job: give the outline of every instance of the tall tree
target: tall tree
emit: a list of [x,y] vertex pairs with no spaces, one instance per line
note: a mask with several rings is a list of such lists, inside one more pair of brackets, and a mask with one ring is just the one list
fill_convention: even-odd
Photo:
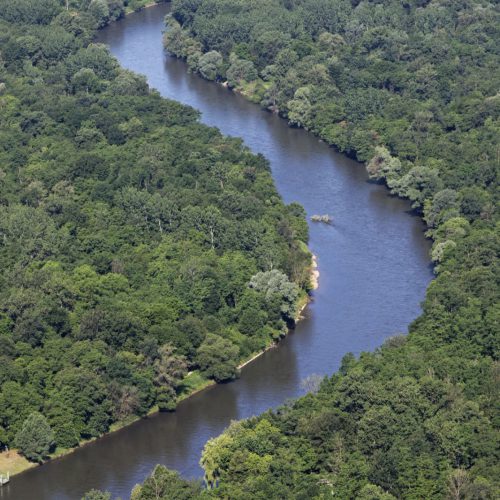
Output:
[[48,457],[51,448],[55,445],[53,432],[46,418],[41,413],[35,412],[30,414],[24,422],[21,429],[17,434],[15,439],[15,443],[26,458],[32,461],[41,462]]

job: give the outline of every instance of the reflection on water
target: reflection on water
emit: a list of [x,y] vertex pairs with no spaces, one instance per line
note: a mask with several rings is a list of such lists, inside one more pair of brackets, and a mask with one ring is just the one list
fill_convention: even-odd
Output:
[[131,16],[101,31],[99,40],[107,44],[123,66],[147,75],[149,83],[165,96],[191,105],[202,111],[202,122],[219,127],[226,134],[241,137],[254,152],[262,153],[269,159],[277,187],[286,202],[297,201],[303,204],[308,214],[329,213],[334,217],[334,225],[312,224],[310,247],[318,257],[320,272],[320,286],[306,312],[306,317],[278,349],[271,350],[243,370],[242,377],[236,382],[213,387],[182,403],[176,413],[156,415],[102,439],[68,456],[13,479],[9,487],[0,490],[0,498],[21,500],[42,499],[75,499],[91,488],[105,489],[126,499],[135,483],[141,482],[158,462],[182,472],[185,477],[200,477],[199,456],[205,442],[222,431],[232,420],[254,415],[301,394],[300,381],[312,373],[331,374],[337,369],[344,353],[375,349],[387,336],[406,331],[408,323],[419,314],[419,305],[431,276],[428,259],[429,246],[424,237],[421,221],[407,214],[409,204],[389,196],[383,187],[369,183],[364,167],[337,153],[306,131],[288,128],[284,121],[237,96],[221,86],[188,74],[184,63],[164,55],[161,42],[163,18],[168,9],[168,5],[161,5]]

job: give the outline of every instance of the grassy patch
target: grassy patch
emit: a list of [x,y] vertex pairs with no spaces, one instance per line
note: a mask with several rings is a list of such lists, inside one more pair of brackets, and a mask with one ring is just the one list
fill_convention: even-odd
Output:
[[36,466],[37,464],[29,461],[15,450],[9,450],[8,452],[4,452],[0,453],[0,474],[6,475],[8,471],[11,476],[19,473],[23,471]]
[[236,92],[241,94],[254,103],[259,104],[264,97],[266,88],[265,84],[260,80],[256,80],[251,82],[241,82],[239,86],[235,90]]
[[302,241],[297,239],[295,242],[302,252],[308,255],[311,255],[311,252],[306,243]]
[[178,397],[178,402],[182,401],[194,393],[199,391],[207,387],[215,384],[215,382],[206,378],[198,371],[194,371],[186,376],[183,382],[182,388],[180,393]]
[[[109,432],[114,432],[119,430],[127,426],[140,419],[141,417],[137,415],[130,415],[125,418],[116,422],[112,423],[110,426]],[[154,410],[157,411],[157,409],[155,406]]]
[[163,2],[163,0],[154,1],[148,0],[132,0],[125,8],[125,14],[129,14],[133,12],[137,12],[143,9],[143,8],[147,8]]

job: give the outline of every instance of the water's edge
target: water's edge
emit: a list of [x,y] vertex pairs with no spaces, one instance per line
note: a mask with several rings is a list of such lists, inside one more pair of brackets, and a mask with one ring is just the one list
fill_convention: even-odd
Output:
[[96,41],[107,43],[122,66],[147,76],[149,85],[167,97],[201,110],[203,123],[218,127],[224,135],[241,136],[253,152],[261,152],[271,161],[273,181],[285,202],[297,201],[305,206],[308,216],[314,213],[333,213],[335,226],[311,225],[311,251],[320,257],[322,286],[315,294],[315,300],[302,312],[299,327],[282,341],[279,348],[262,351],[243,364],[242,378],[233,383],[207,386],[183,399],[175,413],[159,413],[136,419],[39,467],[22,472],[0,498],[30,499],[34,487],[40,490],[38,498],[54,500],[74,498],[93,487],[126,497],[135,483],[141,481],[157,463],[162,463],[188,477],[197,476],[199,453],[205,442],[222,431],[232,419],[246,418],[301,395],[300,380],[313,373],[330,374],[337,370],[341,358],[345,353],[375,350],[389,335],[406,330],[407,326],[420,312],[419,302],[432,276],[428,259],[429,244],[424,240],[422,222],[408,216],[409,205],[403,201],[389,197],[386,187],[367,184],[366,168],[337,153],[304,129],[291,129],[284,120],[254,104],[238,94],[194,75],[187,75],[185,63],[164,54],[158,43],[168,5],[154,3],[102,30]]
[[[21,475],[33,469],[61,459],[69,455],[86,446],[93,444],[97,441],[107,436],[120,432],[135,423],[142,420],[146,420],[150,417],[161,413],[157,406],[153,406],[145,416],[133,415],[126,419],[113,422],[109,431],[96,438],[82,441],[75,447],[59,451],[59,452],[41,463],[27,462],[26,467],[10,474],[11,478]],[[237,367],[238,372],[245,368],[264,354],[271,349],[278,348],[281,341],[271,341],[268,346],[255,353],[250,354],[248,358],[242,360]],[[200,387],[196,387],[192,391],[181,396],[177,401],[177,407],[183,402],[215,385],[216,381],[208,380]],[[318,279],[319,275],[316,256],[311,253],[310,277],[312,285],[312,290],[316,290],[319,285]],[[303,313],[312,299],[310,294],[306,294],[298,305],[294,328],[304,318]],[[8,452],[0,452],[3,453],[17,453],[17,450],[13,449]],[[157,5],[156,3],[143,7],[143,9]],[[235,381],[224,382],[230,383]]]

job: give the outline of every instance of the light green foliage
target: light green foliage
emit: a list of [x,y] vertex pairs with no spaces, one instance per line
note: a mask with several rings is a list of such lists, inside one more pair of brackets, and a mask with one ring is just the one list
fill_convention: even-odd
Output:
[[176,405],[176,391],[179,387],[182,381],[187,374],[187,363],[185,357],[176,355],[172,346],[167,343],[158,349],[158,356],[153,365],[155,374],[154,383],[157,387],[157,404],[161,410],[174,410]]
[[290,282],[287,276],[277,269],[273,269],[272,271],[260,272],[253,276],[249,283],[250,288],[263,293],[267,301],[271,301],[277,296],[281,304],[281,311],[285,320],[292,321],[295,319],[296,309],[296,304],[299,294],[299,289],[294,283]]
[[288,120],[290,124],[307,128],[307,125],[310,121],[310,117],[312,109],[311,98],[311,89],[308,87],[300,87],[295,91],[294,98],[287,103],[288,111]]
[[236,87],[241,84],[245,82],[250,82],[256,80],[258,76],[257,72],[254,65],[252,61],[247,60],[238,58],[238,56],[234,54],[231,54],[230,59],[230,65],[227,71],[227,75],[228,84],[232,87]]
[[23,455],[30,460],[38,462],[42,462],[48,455],[54,444],[54,437],[53,432],[46,418],[39,413],[35,412],[29,415],[16,435],[15,444],[20,450]]
[[[194,58],[197,63],[202,53],[200,44],[186,35],[179,24],[174,19],[168,18],[169,28],[164,35],[164,45],[168,48],[169,52],[175,55],[189,60]],[[196,66],[192,66],[191,69],[196,71]]]
[[74,91],[77,92],[80,90],[84,90],[86,93],[93,92],[99,89],[100,83],[99,79],[95,74],[93,70],[89,68],[82,68],[74,74],[72,78],[72,82],[74,87]]
[[425,200],[429,198],[434,193],[438,192],[443,185],[437,170],[428,167],[420,166],[415,166],[405,175],[392,183],[392,191],[401,196],[409,199],[413,202],[412,207],[419,208],[423,206]]
[[202,492],[200,483],[195,481],[186,481],[181,478],[177,472],[170,471],[163,466],[157,465],[149,478],[147,478],[143,484],[133,489],[131,500],[149,500],[153,499],[164,500],[188,500],[198,498]]
[[442,241],[436,242],[433,246],[431,254],[432,261],[437,264],[442,261],[445,257],[446,252],[451,250],[456,247],[456,243],[452,240],[446,240]]
[[395,500],[396,497],[384,491],[381,487],[374,485],[370,484],[366,484],[360,491],[357,497],[358,500]]
[[394,185],[394,181],[401,170],[401,163],[399,159],[392,156],[388,150],[384,147],[378,146],[375,149],[375,155],[367,164],[367,169],[370,177],[378,180],[381,179],[386,179],[390,188]]
[[[280,300],[270,305],[263,299],[249,297],[248,281],[258,272],[275,265],[302,288],[308,260],[303,248],[307,238],[303,211],[297,206],[285,207],[275,190],[266,160],[253,155],[238,139],[225,138],[216,130],[199,124],[197,111],[149,92],[145,79],[119,67],[104,45],[91,43],[95,28],[122,15],[124,5],[120,0],[67,3],[32,0],[3,1],[0,16],[0,269],[0,442],[11,447],[32,412],[44,414],[58,447],[70,447],[85,439],[103,435],[114,421],[144,415],[156,405],[162,410],[175,410],[178,394],[190,388],[182,383],[187,373],[201,366],[208,376],[220,381],[234,377],[239,361],[278,337]],[[222,58],[216,54],[206,54],[198,59],[208,78],[217,77]],[[240,324],[239,313],[246,309],[258,318],[258,332],[249,331],[248,322]],[[39,461],[46,453],[46,446],[26,456]],[[200,44],[192,43],[184,54],[199,52]]]
[[436,193],[432,199],[425,200],[424,208],[425,220],[428,226],[432,228],[439,226],[451,218],[458,217],[460,213],[458,201],[458,195],[456,191],[452,189],[445,189]]
[[93,489],[88,492],[82,497],[82,500],[111,500],[111,494],[108,492],[104,492],[97,490]]
[[205,78],[209,80],[216,80],[220,74],[220,72],[223,61],[222,55],[216,51],[209,51],[198,58],[197,68],[200,74]]

